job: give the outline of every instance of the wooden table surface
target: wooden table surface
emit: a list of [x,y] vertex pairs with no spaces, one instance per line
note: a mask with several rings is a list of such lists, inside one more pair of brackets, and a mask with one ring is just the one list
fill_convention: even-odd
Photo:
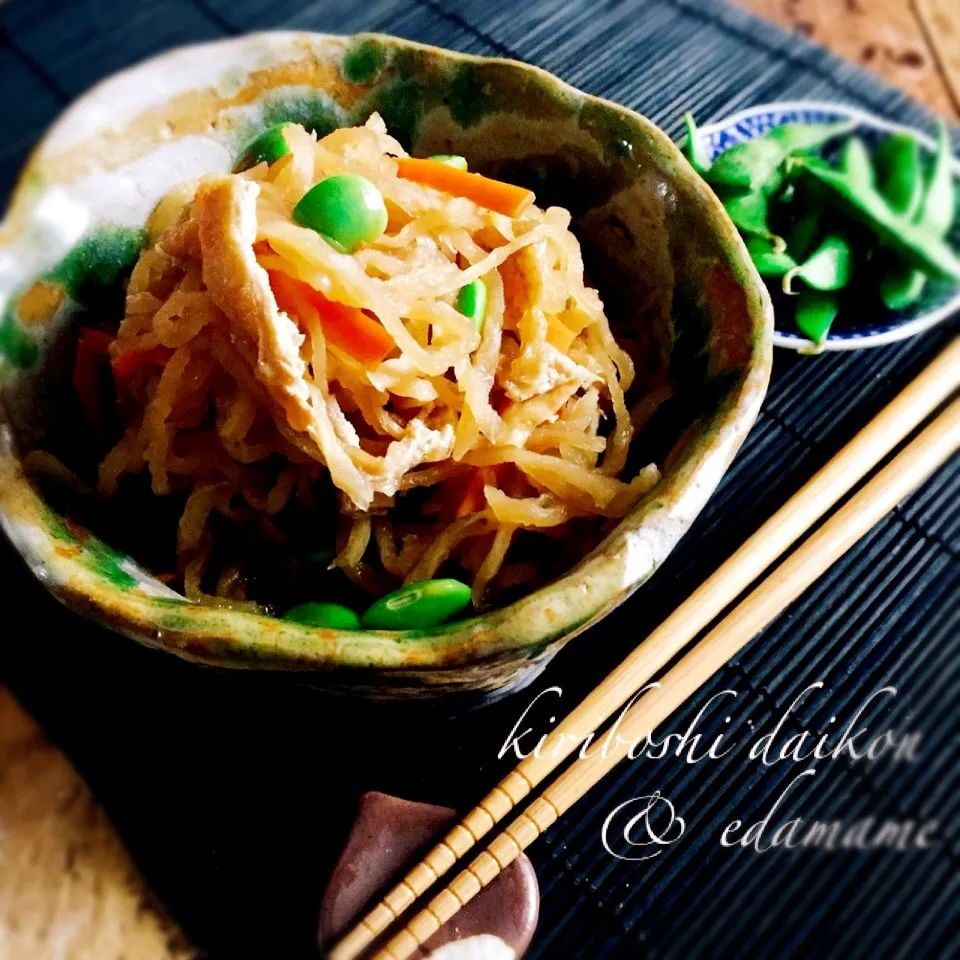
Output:
[[960,2],[956,0],[738,0],[742,5],[760,15],[806,35],[880,75],[886,81],[902,89],[940,113],[955,120],[960,119]]
[[[0,900],[0,957],[39,960],[55,957],[104,960],[125,956],[146,960],[187,956],[189,951],[155,905],[100,810],[63,755],[49,741],[4,688],[0,687]],[[960,120],[960,31],[955,0],[740,0],[754,12],[803,33],[872,70],[945,116]]]

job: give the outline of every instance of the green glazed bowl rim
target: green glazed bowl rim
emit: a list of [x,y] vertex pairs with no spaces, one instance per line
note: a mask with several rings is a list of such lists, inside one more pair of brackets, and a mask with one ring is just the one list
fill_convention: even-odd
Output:
[[657,569],[712,493],[756,418],[766,390],[772,361],[773,310],[767,290],[756,272],[740,236],[713,192],[695,173],[674,143],[648,119],[628,108],[582,92],[540,68],[514,60],[465,54],[378,33],[343,36],[302,32],[272,31],[175,48],[111,76],[91,89],[53,124],[25,167],[13,195],[16,199],[45,140],[109,84],[132,82],[139,71],[155,69],[171,56],[217,56],[232,47],[307,43],[326,48],[371,41],[391,48],[423,52],[452,64],[471,64],[517,72],[551,93],[613,113],[633,129],[665,169],[674,171],[710,228],[737,285],[744,295],[750,326],[750,354],[737,383],[695,433],[658,484],[590,555],[559,579],[513,603],[472,618],[425,631],[341,631],[307,627],[266,616],[190,603],[167,590],[116,585],[115,578],[75,562],[71,536],[25,479],[0,405],[0,524],[35,574],[56,597],[74,610],[126,636],[195,661],[219,666],[306,671],[359,671],[369,689],[382,676],[436,676],[439,684],[445,671],[508,662],[540,661],[614,609]]

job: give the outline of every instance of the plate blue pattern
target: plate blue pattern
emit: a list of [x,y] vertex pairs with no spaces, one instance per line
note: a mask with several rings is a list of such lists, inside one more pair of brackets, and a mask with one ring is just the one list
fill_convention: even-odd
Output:
[[[890,122],[863,110],[843,104],[812,101],[800,101],[755,106],[703,127],[700,135],[711,159],[736,144],[760,137],[775,127],[787,123],[827,123],[848,120],[857,122],[857,132],[872,148],[892,132],[905,131],[915,134],[923,151],[931,155],[936,148],[933,139],[919,130]],[[918,304],[905,311],[889,311],[878,305],[866,307],[862,316],[851,316],[851,310],[841,313],[821,348],[825,350],[849,350],[882,345],[913,336],[945,320],[960,310],[960,287],[947,281],[930,281]],[[817,348],[794,329],[790,309],[777,309],[774,342],[777,346],[808,352]],[[955,220],[950,239],[954,246],[960,247],[960,215]],[[955,159],[955,175],[960,178],[960,162]]]

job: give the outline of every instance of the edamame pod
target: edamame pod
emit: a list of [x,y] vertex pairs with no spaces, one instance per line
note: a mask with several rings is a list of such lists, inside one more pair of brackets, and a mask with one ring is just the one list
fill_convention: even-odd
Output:
[[849,178],[851,182],[866,187],[874,187],[876,182],[874,166],[865,143],[860,137],[851,137],[845,142],[841,151],[839,166],[841,171]]
[[881,299],[888,309],[894,311],[901,311],[907,309],[919,300],[927,284],[927,276],[922,271],[906,266],[901,263],[896,263],[882,276],[879,288]]
[[782,252],[786,246],[785,241],[771,231],[768,222],[769,200],[767,194],[758,189],[747,193],[735,194],[724,199],[724,206],[733,223],[743,232],[767,238],[776,252]]
[[919,225],[940,238],[945,237],[953,224],[956,205],[956,191],[953,172],[954,163],[949,135],[945,122],[941,119],[939,123],[937,151],[927,184],[919,221]]
[[842,172],[803,163],[803,170],[827,189],[829,198],[842,210],[872,230],[879,241],[894,250],[910,264],[920,269],[960,281],[960,258],[943,240],[931,233],[928,227],[908,221],[894,213],[880,194],[872,188],[865,188],[853,182]]
[[[914,219],[922,213],[925,189],[919,146],[915,137],[906,133],[894,133],[883,142],[876,152],[875,161],[880,192],[893,211],[909,219]],[[889,256],[888,266],[880,280],[879,291],[882,302],[891,311],[900,311],[907,309],[919,299],[926,285],[927,278],[924,272]]]
[[[926,229],[934,236],[942,239],[949,231],[953,223],[956,198],[951,147],[945,124],[940,122],[937,150],[928,181],[924,182],[919,170],[920,163],[918,156],[915,187],[919,186],[920,198],[917,210],[912,214],[922,228]],[[889,310],[900,311],[910,308],[920,297],[927,283],[925,272],[907,264],[899,263],[892,266],[883,276],[880,286],[880,297]],[[894,199],[884,190],[884,195],[890,205],[896,209]],[[893,183],[891,192],[897,187]]]
[[898,132],[890,135],[881,143],[874,155],[874,163],[878,188],[893,211],[909,219],[913,219],[919,211],[924,195],[924,181],[919,146],[915,137],[906,132]]
[[725,151],[714,160],[709,172],[708,181],[713,184],[752,190],[762,188],[770,184],[782,162],[791,155],[818,147],[836,137],[848,132],[855,127],[856,123],[845,121],[831,124],[813,124],[791,123],[775,127],[762,137],[736,145]]
[[839,302],[838,295],[832,291],[804,290],[799,294],[796,311],[796,323],[801,332],[816,344],[822,343],[839,311]]
[[784,274],[782,287],[785,293],[793,294],[792,284],[795,278],[801,279],[807,286],[820,291],[834,291],[842,289],[849,283],[853,261],[851,244],[848,237],[840,232],[834,232],[827,235],[811,256],[803,263],[789,270]]
[[759,138],[733,146],[717,156],[706,174],[706,178],[712,186],[749,190],[758,190],[764,187],[774,175],[786,155],[780,145],[766,138]]
[[702,175],[711,169],[712,161],[700,135],[692,113],[688,111],[683,116],[687,134],[687,138],[684,147],[684,152],[693,169]]
[[792,205],[801,212],[796,216],[786,232],[787,249],[795,260],[802,261],[810,255],[821,232],[824,220],[824,201],[822,188],[811,180],[806,178],[797,184],[798,190]]
[[746,244],[752,260],[759,273],[763,277],[780,277],[798,265],[788,251],[777,251],[770,239],[759,237],[749,237]]
[[850,132],[858,126],[855,120],[844,120],[831,123],[818,124],[806,123],[786,123],[772,128],[767,135],[769,139],[779,144],[788,155],[821,147],[831,140]]

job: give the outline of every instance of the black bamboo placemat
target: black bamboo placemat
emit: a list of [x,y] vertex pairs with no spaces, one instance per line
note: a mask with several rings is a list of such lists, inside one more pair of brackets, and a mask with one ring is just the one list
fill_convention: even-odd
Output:
[[[881,524],[664,728],[681,734],[698,717],[699,753],[720,734],[726,757],[692,763],[674,757],[626,764],[531,850],[543,891],[542,917],[531,957],[943,957],[960,955],[960,784],[957,717],[960,688],[960,461],[955,460]],[[319,895],[360,793],[373,787],[417,799],[469,807],[508,766],[496,756],[524,705],[539,691],[558,684],[569,708],[945,344],[955,324],[905,343],[866,352],[800,358],[778,352],[771,391],[759,421],[717,495],[664,568],[628,604],[565,650],[532,689],[491,707],[451,714],[448,706],[385,708],[327,702],[290,680],[203,671],[104,633],[52,605],[4,547],[1,557],[7,616],[0,652],[2,675],[68,752],[105,806],[156,892],[199,947],[214,957],[314,957]],[[375,29],[470,52],[516,57],[546,67],[575,85],[639,109],[676,136],[682,109],[692,109],[703,122],[755,103],[807,97],[851,102],[928,129],[932,119],[907,97],[819,47],[715,0],[528,0],[366,0],[142,0],[134,5],[92,0],[12,0],[0,9],[0,113],[6,135],[0,145],[0,195],[5,195],[29,148],[60,109],[100,77],[172,45],[278,26],[343,33]],[[721,846],[722,831],[734,819],[753,825],[772,812],[761,846],[789,819],[870,826],[938,823],[929,850],[749,849]],[[857,723],[873,732],[922,733],[901,758],[765,763],[747,758],[748,745],[774,728],[799,693],[820,681],[789,714],[778,737],[838,735],[872,694],[889,684],[899,689],[868,704]],[[616,860],[601,844],[604,821],[620,804],[658,790],[687,822],[684,836],[650,861]],[[548,731],[547,710],[530,714],[538,733]]]

